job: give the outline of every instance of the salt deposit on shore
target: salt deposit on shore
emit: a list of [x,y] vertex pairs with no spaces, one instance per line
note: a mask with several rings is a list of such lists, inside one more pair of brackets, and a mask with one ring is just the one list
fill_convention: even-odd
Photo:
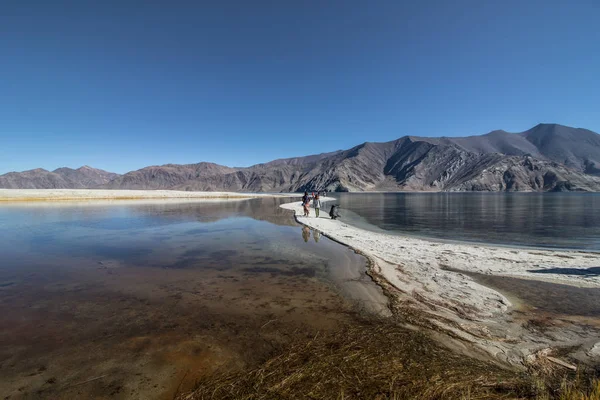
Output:
[[[570,285],[600,288],[600,274],[592,272],[600,266],[600,253],[502,247],[487,245],[439,242],[411,237],[372,232],[348,225],[343,219],[331,220],[324,209],[320,218],[315,218],[313,208],[309,217],[304,218],[300,202],[293,202],[280,206],[286,209],[293,210],[298,221],[362,253],[370,259],[372,272],[395,302],[397,309],[409,308],[424,311],[431,326],[439,326],[459,337],[482,344],[489,351],[495,354],[503,353],[505,359],[515,360],[527,353],[533,351],[545,341],[535,341],[522,332],[520,325],[509,328],[504,314],[511,306],[510,300],[498,292],[475,282],[461,271],[548,281]],[[505,343],[522,341],[523,346],[513,354],[507,354],[516,348]],[[323,198],[322,202],[336,200],[331,198]],[[544,345],[552,345],[549,339]],[[510,330],[510,334],[502,333]]]
[[460,273],[444,270],[448,269],[549,281],[577,286],[600,287],[600,274],[585,274],[586,269],[600,267],[600,253],[557,250],[545,250],[522,248],[498,247],[476,244],[448,243],[438,242],[405,236],[391,235],[366,231],[347,224],[343,219],[331,220],[325,211],[317,220],[312,209],[310,218],[303,217],[300,202],[284,204],[280,207],[295,211],[298,221],[310,227],[321,231],[336,240],[358,250],[376,261],[380,273],[396,288],[406,293],[421,292],[425,296],[444,301],[459,301],[478,310],[480,315],[484,316],[499,311],[504,311],[509,301],[495,292],[475,283],[469,278]]
[[217,192],[199,192],[183,191],[161,190],[123,190],[79,189],[0,189],[0,201],[55,201],[78,200],[125,200],[148,199],[239,199],[263,197],[285,196],[287,195],[274,195],[251,193]]

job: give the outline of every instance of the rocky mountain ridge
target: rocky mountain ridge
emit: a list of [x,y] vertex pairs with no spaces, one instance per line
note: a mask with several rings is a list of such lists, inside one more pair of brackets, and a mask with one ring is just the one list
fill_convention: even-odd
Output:
[[118,174],[87,166],[83,166],[77,169],[73,169],[64,167],[51,171],[40,168],[22,172],[10,172],[0,176],[0,188],[19,189],[67,189],[90,188],[97,187],[108,183],[120,175]]
[[393,141],[381,143],[366,142],[350,149],[315,155],[278,160],[243,168],[234,168],[203,162],[197,164],[152,166],[118,175],[99,170],[83,174],[80,170],[60,169],[54,171],[36,170],[0,175],[0,187],[47,188],[74,187],[132,189],[218,190],[256,192],[293,192],[307,190],[356,191],[600,191],[600,135],[588,130],[553,124],[541,124],[522,133],[495,131],[479,136],[438,138],[406,136]]

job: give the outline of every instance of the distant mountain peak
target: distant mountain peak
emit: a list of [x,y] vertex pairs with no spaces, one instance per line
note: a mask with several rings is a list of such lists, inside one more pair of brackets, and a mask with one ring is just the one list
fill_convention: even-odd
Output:
[[0,187],[17,188],[85,188],[210,190],[288,192],[307,190],[380,191],[414,190],[433,191],[545,191],[568,190],[600,191],[600,135],[591,131],[552,123],[541,123],[522,133],[510,133],[503,130],[495,130],[479,136],[455,137],[428,137],[406,136],[387,142],[365,142],[349,149],[300,157],[284,158],[248,167],[234,168],[202,161],[195,164],[150,166],[121,175],[108,172],[85,165],[77,169],[61,168],[51,172],[39,169],[18,173],[14,172],[0,176]]
[[[535,127],[531,128],[533,129],[541,127],[547,127],[551,128],[552,127],[568,127],[557,123],[553,123],[543,122],[542,123],[538,123]],[[578,128],[574,128],[572,129],[576,129]]]
[[493,135],[501,135],[510,134],[510,133],[504,130],[493,130],[482,136]]

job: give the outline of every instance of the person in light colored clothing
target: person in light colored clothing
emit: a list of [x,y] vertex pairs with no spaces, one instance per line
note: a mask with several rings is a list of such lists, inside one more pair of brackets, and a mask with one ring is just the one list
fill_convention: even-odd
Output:
[[315,209],[316,218],[319,218],[319,213],[321,206],[320,196],[318,194],[314,197],[313,202],[313,206]]

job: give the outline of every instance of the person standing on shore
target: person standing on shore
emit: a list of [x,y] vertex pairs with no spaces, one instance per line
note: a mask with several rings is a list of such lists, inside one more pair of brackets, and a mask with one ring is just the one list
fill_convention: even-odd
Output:
[[313,202],[313,206],[315,209],[316,218],[319,218],[319,212],[321,207],[321,203],[319,194],[317,194],[314,198]]
[[305,218],[309,216],[309,210],[310,198],[308,195],[307,191],[305,191],[304,195],[302,198],[302,202],[304,214]]

